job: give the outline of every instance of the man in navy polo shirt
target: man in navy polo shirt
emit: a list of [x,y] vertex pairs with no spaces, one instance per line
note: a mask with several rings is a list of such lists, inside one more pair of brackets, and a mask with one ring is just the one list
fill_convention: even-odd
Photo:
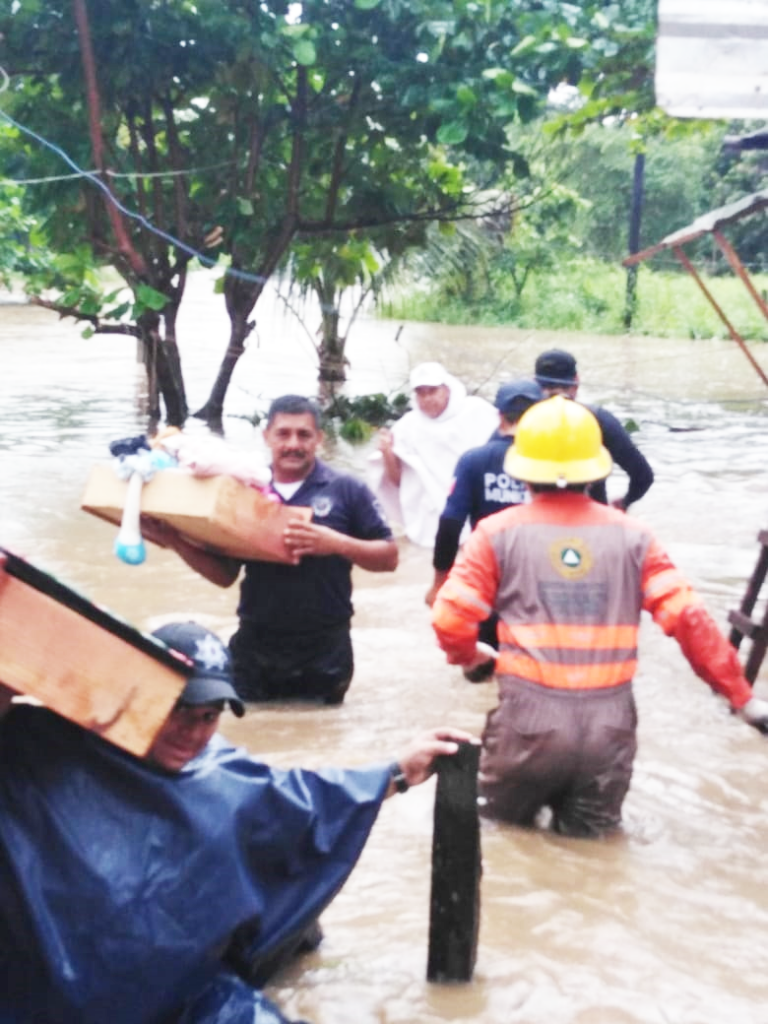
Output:
[[[447,577],[457,555],[462,531],[468,520],[473,530],[478,521],[511,505],[520,504],[527,500],[527,490],[525,485],[504,471],[504,459],[513,440],[517,422],[526,410],[542,397],[541,387],[533,380],[515,380],[499,386],[494,404],[499,413],[499,427],[486,444],[470,449],[459,458],[455,469],[452,487],[439,521],[433,555],[434,579],[425,599],[428,606],[433,604],[438,590]],[[464,671],[466,678],[474,682],[487,680],[493,673],[493,660],[484,665]],[[481,623],[479,639],[496,647],[496,617]]]
[[315,699],[328,704],[342,703],[354,670],[350,628],[352,613],[352,565],[376,572],[395,570],[399,553],[389,527],[370,489],[352,476],[338,472],[316,457],[322,438],[318,408],[307,398],[288,394],[272,401],[263,435],[272,457],[272,489],[284,504],[313,508],[311,522],[297,518],[288,523],[283,537],[294,558],[293,564],[239,560],[212,555],[190,545],[177,534],[171,545],[190,566],[217,585],[230,586],[245,567],[238,610],[239,628],[230,641],[237,693],[245,700]]

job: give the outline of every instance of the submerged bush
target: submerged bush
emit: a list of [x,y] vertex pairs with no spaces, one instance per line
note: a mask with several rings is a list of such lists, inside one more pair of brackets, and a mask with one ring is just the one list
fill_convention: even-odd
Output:
[[390,399],[382,392],[353,398],[343,395],[334,395],[323,411],[324,430],[335,436],[337,434],[349,442],[360,443],[367,441],[375,430],[401,417],[409,409],[409,397],[405,394],[399,393]]

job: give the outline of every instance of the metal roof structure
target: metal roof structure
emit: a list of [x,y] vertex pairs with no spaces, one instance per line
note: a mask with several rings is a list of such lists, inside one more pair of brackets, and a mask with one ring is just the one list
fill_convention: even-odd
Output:
[[732,246],[721,232],[722,227],[747,216],[759,213],[768,208],[768,188],[703,214],[691,224],[667,236],[658,243],[623,259],[623,266],[630,267],[652,257],[662,251],[670,249],[691,275],[749,361],[767,387],[768,377],[747,347],[745,341],[730,321],[702,279],[682,247],[706,234],[711,235],[722,251],[734,272],[742,281],[764,317],[768,320],[768,304],[754,286],[746,270]]
[[768,207],[768,189],[764,189],[734,202],[713,210],[699,217],[690,225],[667,236],[658,243],[625,259],[623,264],[628,266],[654,255],[658,252],[667,249],[671,249],[709,233],[715,233],[721,227],[741,218]]
[[750,150],[768,150],[768,129],[764,128],[756,131],[739,136],[725,135],[722,146],[723,150],[729,152],[740,152]]

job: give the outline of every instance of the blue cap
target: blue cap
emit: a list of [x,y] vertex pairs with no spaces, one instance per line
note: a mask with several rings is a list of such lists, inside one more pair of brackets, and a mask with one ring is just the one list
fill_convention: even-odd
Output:
[[514,380],[503,384],[498,388],[494,404],[497,410],[504,414],[508,413],[511,409],[515,399],[522,398],[528,399],[532,403],[543,399],[543,393],[539,384],[532,380],[523,379],[521,380]]
[[178,703],[192,706],[220,702],[227,702],[237,717],[243,717],[246,708],[234,689],[231,659],[229,652],[218,636],[195,622],[189,621],[167,624],[153,631],[152,635],[174,650],[182,654],[193,663],[194,669],[179,699]]

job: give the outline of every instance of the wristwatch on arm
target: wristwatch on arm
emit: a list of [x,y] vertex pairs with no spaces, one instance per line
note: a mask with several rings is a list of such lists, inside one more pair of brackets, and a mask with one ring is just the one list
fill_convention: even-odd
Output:
[[390,774],[396,793],[404,793],[411,787],[407,778],[398,762],[393,762],[390,766]]

